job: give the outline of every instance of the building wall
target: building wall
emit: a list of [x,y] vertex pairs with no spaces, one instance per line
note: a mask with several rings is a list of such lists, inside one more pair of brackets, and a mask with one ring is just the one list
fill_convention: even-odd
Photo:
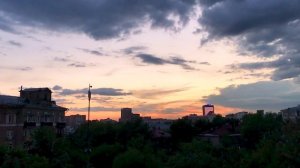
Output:
[[[22,108],[0,108],[0,144],[5,144],[15,146],[22,146],[25,141],[31,139],[30,134],[35,129],[43,125],[42,123],[45,122],[49,123],[49,126],[56,128],[57,133],[63,134],[63,128],[58,125],[65,122],[65,117],[64,119],[65,114],[64,110],[51,110],[47,108],[28,108],[24,107]],[[13,119],[11,121],[11,115]]]

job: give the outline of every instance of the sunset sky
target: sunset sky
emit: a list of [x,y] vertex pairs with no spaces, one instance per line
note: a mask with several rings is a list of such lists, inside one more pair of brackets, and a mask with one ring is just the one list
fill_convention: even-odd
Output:
[[201,114],[201,105],[208,103],[214,104],[217,113],[224,114],[241,111],[253,111],[260,109],[277,112],[282,109],[300,104],[300,4],[300,0],[156,0],[21,0],[0,0],[0,95],[18,95],[21,84],[24,88],[37,87],[50,87],[53,92],[53,98],[59,105],[69,108],[67,115],[79,113],[86,114],[87,108],[87,94],[88,84],[92,85],[91,117],[95,119],[108,118],[118,119],[120,115],[120,107],[132,107],[134,112],[146,116],[169,118],[176,118],[192,113]]

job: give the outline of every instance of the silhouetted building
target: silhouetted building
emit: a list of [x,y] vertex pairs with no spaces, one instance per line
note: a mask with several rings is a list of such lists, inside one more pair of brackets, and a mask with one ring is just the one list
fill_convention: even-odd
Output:
[[153,138],[167,138],[171,137],[170,133],[170,127],[173,122],[173,120],[159,118],[155,119],[152,119],[151,117],[142,117],[143,122],[147,124],[151,131]]
[[199,116],[196,114],[190,114],[181,118],[186,119],[187,119],[191,121],[193,123],[194,123],[200,119],[203,119],[203,116]]
[[121,111],[121,118],[118,120],[121,122],[133,121],[134,120],[142,118],[140,116],[140,114],[134,114],[132,113],[132,109],[130,108],[122,108]]
[[66,133],[73,133],[78,127],[86,122],[86,115],[81,115],[77,114],[75,115],[65,116],[66,124]]
[[20,90],[20,97],[12,96],[0,95],[0,144],[6,144],[12,146],[21,146],[27,141],[31,141],[31,135],[34,129],[41,126],[46,126],[51,127],[56,130],[57,134],[62,135],[65,127],[65,111],[68,109],[57,105],[56,105],[55,101],[51,101],[51,90],[48,88],[31,88],[29,89]]
[[109,118],[105,118],[107,119],[100,119],[99,122],[106,123],[116,123],[118,122],[114,120]]
[[292,122],[300,121],[300,105],[298,105],[298,106],[285,109],[281,110],[281,112],[283,120],[288,121],[286,120],[294,121]]
[[257,114],[264,115],[264,110],[260,109],[262,110],[257,110],[256,114],[257,112]]
[[212,115],[210,114],[214,114],[214,105],[210,104],[207,104],[202,106],[203,116],[205,116],[209,114]]
[[246,112],[242,111],[244,112],[239,112],[232,114],[228,114],[224,117],[229,118],[235,119],[242,120],[244,116],[248,114],[248,112]]

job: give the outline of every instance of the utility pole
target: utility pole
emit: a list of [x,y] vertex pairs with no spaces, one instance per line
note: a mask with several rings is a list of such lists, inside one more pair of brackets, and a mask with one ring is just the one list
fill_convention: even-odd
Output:
[[88,93],[88,124],[90,121],[90,105],[91,97],[91,93],[90,89],[93,87],[89,84]]
[[88,116],[87,131],[87,147],[86,151],[88,156],[87,164],[87,168],[91,167],[90,166],[90,155],[91,151],[90,142],[90,109],[91,93],[91,89],[92,87],[89,83],[88,94]]

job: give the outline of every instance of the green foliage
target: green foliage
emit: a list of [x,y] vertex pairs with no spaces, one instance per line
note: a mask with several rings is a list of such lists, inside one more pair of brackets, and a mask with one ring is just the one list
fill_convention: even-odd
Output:
[[193,140],[191,143],[186,143],[181,146],[179,151],[176,155],[171,157],[168,163],[168,167],[173,168],[193,168],[198,167],[215,168],[219,168],[221,165],[220,159],[218,157],[212,145],[206,142]]
[[259,114],[250,114],[246,116],[245,116],[242,124],[241,131],[242,134],[244,138],[246,147],[250,148],[254,148],[262,138],[268,137],[273,134],[276,133],[280,133],[280,132],[282,125],[282,121],[280,117],[279,118],[277,114],[269,114],[265,115]]
[[129,150],[122,154],[118,155],[115,159],[113,163],[113,168],[158,168],[162,167],[162,163],[151,153],[143,153],[136,149],[129,149]]
[[40,128],[35,130],[35,131],[33,134],[33,142],[32,149],[34,152],[34,153],[50,158],[53,156],[53,147],[56,139],[56,135],[53,129],[48,127],[42,127]]
[[122,152],[122,146],[118,144],[110,145],[104,144],[99,146],[94,149],[93,150],[91,154],[91,158],[90,160],[91,164],[95,167],[110,168],[112,167],[113,161],[116,156],[120,153]]
[[5,159],[1,166],[1,168],[41,168],[41,167],[45,168],[49,168],[49,163],[47,158],[36,155],[31,155],[26,152],[26,151],[18,149],[10,149],[12,150],[8,150],[5,156]]
[[[65,137],[57,137],[55,133],[52,129],[45,127],[40,128],[35,131],[33,135],[33,141],[29,151],[18,149],[11,149],[7,147],[0,147],[0,168],[69,168],[96,167],[108,168],[112,167],[117,168],[144,168],[164,167],[173,168],[192,168],[196,167],[215,168],[287,168],[300,168],[300,124],[291,122],[282,122],[281,117],[275,114],[250,114],[244,118],[242,122],[232,119],[225,119],[218,115],[211,123],[207,120],[200,120],[193,124],[188,119],[181,119],[174,122],[171,126],[170,132],[172,136],[168,139],[161,141],[151,136],[149,128],[140,120],[132,122],[120,123],[109,123],[91,122],[87,131],[87,125],[83,125],[72,135]],[[197,140],[197,134],[204,132],[208,132],[225,125],[231,129],[232,133],[238,133],[241,129],[242,136],[238,139],[226,135],[220,137],[222,145],[216,146],[207,142]],[[85,151],[89,147],[91,148],[91,152]],[[244,142],[241,146],[240,141]],[[168,143],[171,145],[164,145]]]
[[226,123],[226,119],[224,118],[220,115],[216,115],[213,119],[211,124],[213,128],[216,128],[220,127]]
[[170,132],[172,137],[175,142],[187,142],[191,141],[196,134],[195,128],[192,125],[191,121],[187,119],[179,119],[176,121],[174,121],[170,127]]
[[8,151],[8,147],[4,146],[0,146],[0,165],[4,162],[5,158],[5,154],[6,155]]
[[147,125],[140,120],[136,120],[131,122],[119,123],[118,126],[117,135],[116,140],[121,144],[125,145],[134,137],[142,137],[146,139],[149,139],[150,137],[150,131]]
[[200,119],[195,122],[195,126],[197,133],[202,133],[207,131],[211,129],[211,124],[208,120],[204,119]]

